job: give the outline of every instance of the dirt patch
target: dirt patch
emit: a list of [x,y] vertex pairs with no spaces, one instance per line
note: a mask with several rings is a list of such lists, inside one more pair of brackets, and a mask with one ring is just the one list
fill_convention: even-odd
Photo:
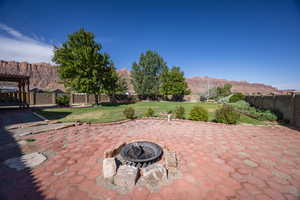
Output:
[[67,120],[72,120],[77,121],[75,120],[91,119],[99,119],[99,117],[103,116],[104,113],[101,111],[98,110],[96,111],[87,112],[83,113],[73,114],[66,117]]
[[208,108],[208,110],[207,108],[208,112],[215,112],[216,110],[216,108]]

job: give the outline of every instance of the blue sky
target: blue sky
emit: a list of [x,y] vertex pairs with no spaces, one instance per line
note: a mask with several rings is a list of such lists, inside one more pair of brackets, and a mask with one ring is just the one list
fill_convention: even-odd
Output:
[[300,0],[240,0],[158,1],[154,0],[150,1],[103,1],[99,0],[89,1],[66,1],[0,0],[0,59],[34,62],[50,62],[52,53],[52,45],[57,45],[66,40],[66,36],[82,27],[96,35],[96,40],[103,45],[103,50],[110,54],[117,68],[125,68],[130,69],[132,62],[138,60],[140,54],[148,49],[155,50],[162,56],[170,67],[174,65],[180,66],[187,77],[196,76],[204,76],[269,84],[282,89],[291,88],[300,90]]

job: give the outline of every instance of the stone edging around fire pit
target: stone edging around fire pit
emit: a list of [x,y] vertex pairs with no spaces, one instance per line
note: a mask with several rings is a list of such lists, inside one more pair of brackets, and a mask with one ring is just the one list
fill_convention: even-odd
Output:
[[181,177],[181,174],[178,169],[178,162],[177,157],[175,151],[172,151],[167,148],[163,148],[163,156],[161,160],[144,168],[140,169],[132,166],[127,165],[123,165],[119,162],[118,158],[120,150],[127,144],[123,143],[117,146],[117,147],[107,151],[104,154],[104,158],[102,162],[103,168],[102,167],[103,172],[101,176],[98,176],[96,180],[98,184],[107,188],[115,190],[121,193],[126,193],[132,190],[136,186],[144,186],[148,188],[151,192],[158,192],[161,186],[169,184],[173,179]]

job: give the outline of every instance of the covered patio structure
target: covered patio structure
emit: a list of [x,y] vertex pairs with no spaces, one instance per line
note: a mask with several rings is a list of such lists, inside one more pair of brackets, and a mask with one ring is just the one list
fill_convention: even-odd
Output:
[[17,100],[20,109],[21,108],[28,108],[30,100],[29,87],[30,82],[29,81],[30,76],[11,74],[4,74],[0,73],[0,82],[14,82],[18,84],[18,91],[17,93],[9,92],[0,93],[0,94],[2,98],[12,97]]

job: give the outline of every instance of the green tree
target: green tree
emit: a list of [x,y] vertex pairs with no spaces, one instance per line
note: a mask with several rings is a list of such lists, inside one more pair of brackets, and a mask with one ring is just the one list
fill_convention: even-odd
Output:
[[135,92],[139,95],[144,97],[151,96],[157,96],[159,93],[160,81],[160,77],[163,71],[167,69],[167,65],[163,59],[157,52],[148,50],[145,54],[143,52],[140,56],[139,62],[138,63],[134,62],[132,66],[131,76],[132,78],[132,82]]
[[58,66],[58,73],[60,77],[64,82],[64,85],[72,90],[77,92],[81,92],[95,95],[96,104],[98,104],[98,95],[103,92],[106,86],[106,79],[112,78],[106,76],[110,75],[113,67],[113,64],[108,54],[100,52],[102,48],[101,44],[97,43],[94,38],[94,34],[90,32],[86,32],[84,29],[80,29],[80,30],[72,34],[68,35],[68,40],[63,43],[61,47],[54,46],[54,55],[53,60]]
[[178,67],[174,66],[171,70],[165,69],[161,76],[161,85],[160,90],[161,94],[166,95],[172,95],[172,99],[178,101],[178,100],[182,100],[183,96],[191,93],[192,92],[188,89],[188,85],[186,81],[185,80],[184,73],[180,71],[180,67]]
[[115,96],[117,94],[126,94],[124,93],[128,91],[128,86],[126,80],[119,75],[118,74],[114,67],[111,67],[109,71],[106,72],[109,73],[105,75],[104,86],[104,93],[105,93],[110,97],[112,101],[116,101]]
[[230,97],[229,101],[230,103],[234,103],[240,101],[241,100],[245,100],[245,95],[243,93],[239,92],[238,92],[234,94]]
[[231,84],[224,84],[224,86],[222,87],[217,87],[217,96],[219,97],[223,97],[227,96],[231,94],[231,90],[232,86]]

